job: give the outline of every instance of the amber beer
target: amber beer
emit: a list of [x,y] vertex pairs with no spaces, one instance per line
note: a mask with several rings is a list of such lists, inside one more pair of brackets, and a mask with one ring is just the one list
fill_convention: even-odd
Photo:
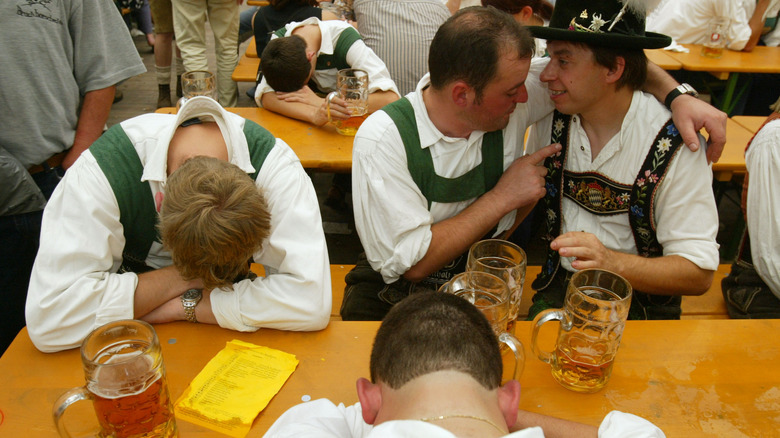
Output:
[[[631,284],[617,274],[602,269],[584,269],[573,274],[568,284],[563,309],[546,309],[535,316],[532,334],[532,347],[536,355],[543,361],[550,364],[552,376],[560,384],[571,391],[590,393],[599,391],[606,385],[610,377],[627,318],[632,294]],[[541,351],[537,342],[539,328],[546,322],[555,320],[560,321],[556,349],[552,352]]]
[[349,118],[345,120],[335,120],[334,125],[336,126],[338,133],[347,136],[355,136],[358,129],[368,116],[369,114],[365,113],[361,115],[354,115]]
[[[93,404],[101,428],[100,437],[125,438],[150,438],[155,437],[168,438],[176,436],[177,431],[168,390],[164,377],[154,370],[154,360],[150,357],[139,357],[135,361],[128,363],[118,363],[113,367],[104,367],[96,374],[95,381],[87,385],[92,396]],[[124,382],[125,375],[142,375],[138,382]],[[106,363],[112,363],[111,359]]]
[[701,55],[706,57],[713,58],[717,59],[722,57],[724,49],[721,47],[713,47],[703,46],[701,51]]
[[135,320],[123,320],[109,323],[95,329],[82,341],[81,354],[86,380],[85,386],[72,389],[61,396],[54,404],[53,416],[61,436],[70,437],[62,420],[65,410],[74,403],[83,400],[91,400],[100,426],[97,436],[103,438],[169,438],[177,436],[177,429],[168,389],[159,341],[153,328],[146,322]]

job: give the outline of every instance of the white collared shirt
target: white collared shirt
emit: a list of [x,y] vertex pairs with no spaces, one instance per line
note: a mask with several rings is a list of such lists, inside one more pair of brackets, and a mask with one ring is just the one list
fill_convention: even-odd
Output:
[[[27,324],[30,337],[38,348],[47,352],[76,347],[91,330],[110,321],[134,317],[133,305],[138,276],[134,273],[118,273],[125,243],[118,205],[110,185],[91,152],[87,149],[66,173],[44,211],[40,247],[31,278],[26,309]],[[266,158],[256,178],[256,185],[261,188],[271,213],[271,232],[261,249],[253,255],[254,261],[265,266],[266,276],[234,283],[233,290],[217,289],[211,292],[212,310],[220,326],[241,331],[254,331],[261,327],[289,330],[320,330],[328,324],[332,297],[328,254],[316,195],[310,180],[293,151],[279,138]],[[243,134],[244,118],[227,112],[210,99],[196,98],[209,100],[204,104],[191,99],[177,115],[147,114],[122,122],[120,126],[133,144],[144,167],[143,179],[148,180],[158,211],[165,188],[168,144],[177,126],[191,117],[217,122],[228,146],[229,161],[248,173],[256,171],[250,162],[246,138]],[[145,262],[153,269],[172,265],[170,254],[155,241]]]
[[[663,255],[680,255],[703,269],[717,270],[719,260],[718,245],[715,240],[719,223],[712,187],[712,172],[706,161],[704,140],[701,136],[701,149],[694,154],[684,144],[669,165],[666,175],[655,196],[654,219],[658,241],[663,247]],[[569,132],[569,145],[566,157],[565,169],[577,172],[598,172],[621,184],[633,185],[653,141],[667,120],[671,117],[671,113],[651,95],[636,91],[622,124],[621,131],[609,140],[593,161],[588,138],[579,115],[572,116]],[[627,253],[638,254],[627,214],[607,215],[592,214],[567,197],[562,198],[562,233],[573,231],[584,231],[594,234],[606,248]],[[528,139],[528,154],[549,144],[553,116],[550,115],[536,125]],[[566,269],[572,272],[571,258],[561,257],[561,264]]]
[[[427,201],[413,180],[408,169],[405,149],[397,128],[385,111],[377,111],[364,122],[356,135],[353,148],[353,201],[356,227],[368,260],[372,267],[381,273],[386,283],[393,283],[426,254],[431,240],[431,225],[456,215],[473,203],[477,198],[455,203],[441,203],[433,202],[429,211]],[[443,177],[452,178],[460,176],[482,163],[481,148],[484,131],[473,131],[468,139],[447,137],[431,121],[422,97],[422,90],[430,84],[430,77],[426,74],[418,84],[416,91],[406,96],[414,109],[416,122],[422,147],[429,148],[436,173]],[[504,170],[517,158],[523,154],[523,141],[526,127],[552,110],[552,104],[543,85],[537,77],[548,61],[533,61],[527,81],[528,104],[518,104],[503,132],[504,150]],[[496,234],[506,231],[514,222],[516,212],[510,212],[499,221]]]
[[746,163],[749,179],[747,201],[747,224],[750,236],[751,252],[754,268],[776,296],[780,297],[780,220],[778,220],[777,210],[780,205],[780,193],[778,189],[780,181],[780,120],[776,120],[764,126],[755,137],[746,153]]
[[[351,68],[362,69],[368,73],[369,81],[368,94],[378,91],[392,91],[399,95],[400,94],[384,62],[361,40],[357,40],[350,47],[346,56],[346,61]],[[304,25],[315,24],[319,27],[322,36],[319,50],[316,55],[333,55],[335,47],[339,37],[344,30],[351,27],[348,23],[337,20],[330,20],[320,21],[315,16],[300,22],[293,22],[286,25],[285,36],[290,36],[295,29]],[[330,69],[313,71],[312,79],[323,92],[336,91],[338,69],[334,67]],[[262,106],[261,100],[263,94],[275,91],[268,84],[264,76],[255,93],[255,100],[258,106]],[[270,39],[277,39],[275,33]]]

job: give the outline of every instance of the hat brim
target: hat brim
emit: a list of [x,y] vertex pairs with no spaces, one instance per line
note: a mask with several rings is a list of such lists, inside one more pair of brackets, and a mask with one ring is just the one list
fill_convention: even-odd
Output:
[[662,34],[651,32],[646,32],[644,37],[640,36],[634,36],[576,31],[565,29],[552,28],[543,26],[528,26],[527,29],[531,32],[534,37],[549,40],[572,41],[612,48],[645,49],[656,49],[665,47],[671,44],[672,41],[670,37]]

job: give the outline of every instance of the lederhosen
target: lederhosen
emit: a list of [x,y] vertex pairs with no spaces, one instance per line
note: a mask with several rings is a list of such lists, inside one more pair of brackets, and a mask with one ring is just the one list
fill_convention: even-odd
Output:
[[[109,182],[118,204],[125,243],[122,255],[123,259],[118,272],[129,272],[142,273],[152,270],[145,262],[153,242],[161,242],[157,226],[158,218],[153,195],[148,181],[142,181],[143,165],[133,144],[119,124],[115,125],[103,134],[89,149]],[[256,171],[251,177],[255,179],[268,154],[274,146],[276,140],[272,134],[254,122],[246,120],[243,131],[247,139],[251,162]]]
[[[560,257],[558,252],[549,249],[549,243],[561,233],[561,209],[563,197],[567,197],[592,214],[601,215],[628,214],[629,222],[639,255],[643,257],[661,257],[664,250],[657,239],[654,215],[655,196],[664,178],[672,159],[683,144],[682,138],[671,120],[666,122],[657,135],[632,185],[621,184],[598,172],[574,172],[565,169],[566,155],[569,145],[569,133],[571,116],[562,114],[556,111],[553,120],[551,142],[563,144],[560,153],[545,160],[547,193],[543,200],[546,211],[546,232],[544,238],[548,243],[548,251],[541,272],[531,286],[537,291],[532,300],[533,304],[529,310],[529,320],[544,309],[562,307],[567,285],[572,273],[560,267]],[[634,290],[628,319],[679,319],[681,312],[681,296],[652,295]]]
[[[407,158],[407,166],[413,180],[426,199],[429,210],[433,202],[442,203],[452,203],[466,201],[480,196],[494,187],[503,172],[503,134],[501,130],[485,133],[481,143],[482,163],[457,178],[447,178],[436,174],[429,148],[422,148],[412,105],[405,97],[382,108],[395,123],[403,142]],[[364,253],[360,255],[355,267],[346,277],[347,288],[344,303],[346,304],[352,289],[360,284],[365,284],[377,293],[381,301],[391,306],[412,293],[423,290],[435,290],[455,275],[464,271],[468,252],[460,255],[447,265],[418,283],[413,283],[402,278],[391,284],[385,284],[380,273],[373,270],[367,260]],[[342,305],[342,317],[346,306]],[[494,229],[487,236],[494,234]]]
[[[352,45],[357,41],[362,40],[361,36],[354,28],[350,27],[344,29],[340,34],[334,47],[334,51],[333,55],[323,54],[318,55],[315,67],[315,69],[320,71],[334,69],[338,70],[351,68],[346,59],[347,54]],[[308,84],[311,89],[322,94],[325,94],[333,90],[321,90],[317,84],[311,79]],[[286,26],[277,30],[275,33],[277,37],[284,37],[286,33]]]

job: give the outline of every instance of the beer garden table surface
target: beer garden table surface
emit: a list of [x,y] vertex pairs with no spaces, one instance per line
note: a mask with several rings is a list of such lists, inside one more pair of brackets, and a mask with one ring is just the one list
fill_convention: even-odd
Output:
[[736,122],[736,123],[745,128],[752,133],[755,134],[759,129],[767,118],[766,116],[735,116],[731,118]]
[[[581,394],[564,389],[553,380],[548,366],[530,355],[531,322],[517,322],[516,332],[528,355],[523,375],[520,408],[595,425],[612,409],[633,413],[656,423],[669,437],[706,436],[775,436],[780,426],[780,339],[774,335],[780,331],[780,320],[722,320],[697,319],[676,321],[631,321],[627,323],[610,382],[603,391],[593,394]],[[325,330],[317,332],[290,332],[262,329],[254,333],[241,333],[210,325],[181,322],[155,325],[162,348],[171,397],[176,400],[195,376],[230,340],[237,339],[295,354],[301,362],[283,387],[256,419],[248,436],[259,437],[288,408],[301,402],[303,396],[328,399],[348,405],[357,401],[354,383],[357,378],[367,376],[370,349],[379,322],[355,322],[333,321]],[[24,328],[0,360],[0,369],[4,382],[0,398],[1,436],[48,437],[57,435],[51,415],[54,400],[66,390],[85,383],[78,349],[48,354],[35,350]],[[180,435],[184,437],[222,436],[183,420],[178,420]],[[92,421],[91,405],[81,402],[82,407],[66,414],[69,425]],[[552,349],[555,329],[545,326],[540,337],[544,349]]]
[[682,69],[690,71],[698,71],[709,72],[718,79],[727,81],[723,100],[718,106],[727,113],[731,114],[736,99],[735,95],[738,77],[740,73],[780,73],[780,47],[757,46],[753,51],[747,52],[724,50],[722,56],[716,59],[707,57],[701,55],[701,45],[689,44],[682,45],[689,49],[689,53],[667,51],[667,54],[682,64]]
[[[351,171],[353,137],[340,135],[332,125],[327,124],[321,127],[317,127],[308,123],[294,119],[257,107],[245,107],[243,108],[226,108],[227,110],[257,123],[265,128],[275,136],[285,141],[295,152],[304,168],[323,172],[346,173]],[[170,107],[158,109],[157,112],[171,114],[176,112],[175,108]]]

